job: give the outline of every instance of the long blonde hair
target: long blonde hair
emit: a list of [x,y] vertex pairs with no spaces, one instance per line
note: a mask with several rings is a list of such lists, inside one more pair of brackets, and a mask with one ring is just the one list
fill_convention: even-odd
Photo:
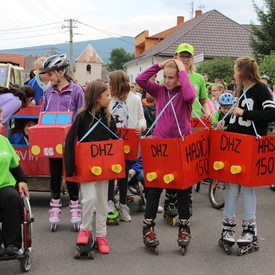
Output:
[[239,97],[243,89],[243,84],[244,80],[250,80],[250,81],[258,83],[261,82],[261,78],[259,73],[258,66],[257,62],[252,58],[248,56],[244,56],[237,59],[235,64],[239,73],[239,82],[237,88],[237,96]]

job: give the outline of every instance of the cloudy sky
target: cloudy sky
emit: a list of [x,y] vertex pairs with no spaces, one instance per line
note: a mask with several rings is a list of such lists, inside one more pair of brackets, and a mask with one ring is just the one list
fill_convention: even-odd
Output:
[[[215,9],[231,19],[241,24],[258,23],[256,14],[252,4],[252,0],[231,0],[229,1],[205,0],[196,1],[188,0],[106,0],[102,1],[96,0],[9,0],[2,3],[0,11],[0,50],[7,49],[50,44],[57,44],[69,41],[69,23],[63,20],[74,19],[80,21],[75,25],[73,41],[93,40],[111,37],[130,36],[134,37],[145,30],[149,30],[149,34],[152,35],[172,27],[176,25],[177,16],[184,16],[186,21],[190,19],[192,15],[192,10],[202,9],[203,13]],[[259,7],[263,6],[264,0],[254,0]]]

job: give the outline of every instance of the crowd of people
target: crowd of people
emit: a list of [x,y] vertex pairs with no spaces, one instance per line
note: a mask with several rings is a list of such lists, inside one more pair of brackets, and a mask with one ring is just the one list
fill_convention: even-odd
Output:
[[[18,110],[32,104],[41,105],[41,112],[53,112],[72,111],[73,123],[65,140],[64,163],[62,158],[49,158],[50,176],[50,189],[51,193],[49,223],[58,224],[61,218],[62,206],[60,185],[64,165],[66,176],[71,177],[75,172],[74,143],[78,140],[85,142],[93,142],[119,138],[118,128],[134,128],[136,136],[149,135],[154,139],[163,139],[180,138],[191,134],[191,117],[203,117],[217,129],[250,135],[255,135],[254,126],[260,135],[266,135],[269,122],[275,121],[275,106],[272,90],[268,89],[269,80],[267,76],[260,77],[257,63],[252,57],[240,57],[235,61],[233,82],[227,86],[217,78],[213,83],[209,82],[207,73],[197,74],[194,68],[194,49],[192,45],[185,43],[178,45],[173,58],[154,65],[138,75],[136,82],[131,84],[127,75],[122,69],[111,72],[107,84],[100,79],[87,83],[84,88],[75,83],[68,69],[69,63],[66,55],[55,55],[48,58],[38,58],[35,64],[35,69],[29,77],[33,77],[22,88],[0,88],[0,130]],[[144,183],[141,154],[136,162],[125,161],[126,177],[118,180],[119,201],[114,204],[114,180],[82,183],[67,181],[71,224],[80,223],[80,230],[77,239],[77,244],[87,244],[91,235],[95,235],[95,243],[100,253],[106,254],[111,251],[106,237],[107,231],[106,221],[108,214],[113,213],[115,208],[119,211],[121,219],[127,222],[131,221],[130,209],[127,205],[127,192],[129,184],[134,178]],[[24,191],[29,196],[26,177],[19,164],[19,158],[6,138],[1,136],[1,152],[5,151],[9,156],[8,163],[0,156],[0,162],[4,168],[0,178],[0,208],[3,214],[1,242],[5,247],[0,246],[0,255],[15,255],[20,248],[22,240],[20,228],[21,219],[18,215],[21,204],[15,187],[17,181],[20,192]],[[256,197],[254,188],[228,182],[226,195],[221,240],[230,245],[235,243],[234,228],[236,224],[235,211],[239,195],[243,194],[244,204],[243,231],[236,243],[244,245],[257,242],[256,208]],[[164,215],[176,209],[179,220],[179,229],[177,235],[178,246],[185,248],[189,245],[191,240],[190,219],[192,215],[192,187],[185,189],[165,189]],[[160,206],[159,201],[163,190],[159,188],[148,188],[144,186],[146,202],[143,224],[143,241],[146,246],[155,248],[160,244],[154,229],[156,224],[155,219]],[[22,129],[9,138],[11,143],[28,145],[28,127],[35,125],[37,121],[29,120],[24,122]],[[96,208],[96,229],[91,228]],[[160,72],[164,75],[162,81],[157,81],[156,77]],[[18,207],[10,207],[11,202]],[[247,98],[251,103],[247,107]],[[247,97],[240,97],[244,92]]]

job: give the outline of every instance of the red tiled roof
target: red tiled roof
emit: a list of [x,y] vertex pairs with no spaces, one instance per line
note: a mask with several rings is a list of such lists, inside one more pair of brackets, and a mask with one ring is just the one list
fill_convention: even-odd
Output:
[[20,67],[24,67],[24,55],[16,54],[10,54],[0,53],[0,62],[11,62],[18,63]]
[[88,45],[76,60],[76,62],[79,61],[85,62],[98,63],[104,63],[92,46],[93,45],[89,44]]

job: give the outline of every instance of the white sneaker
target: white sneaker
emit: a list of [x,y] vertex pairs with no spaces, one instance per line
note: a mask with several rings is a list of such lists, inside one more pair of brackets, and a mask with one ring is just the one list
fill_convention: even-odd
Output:
[[158,213],[163,213],[164,210],[162,206],[158,206],[157,214]]
[[114,214],[114,208],[115,206],[113,201],[111,200],[109,200],[108,203],[107,207],[108,211],[108,214]]
[[118,202],[117,201],[116,207],[120,213],[120,215],[122,219],[123,220],[127,222],[130,222],[131,221],[130,210],[128,206],[126,205],[122,205]]

